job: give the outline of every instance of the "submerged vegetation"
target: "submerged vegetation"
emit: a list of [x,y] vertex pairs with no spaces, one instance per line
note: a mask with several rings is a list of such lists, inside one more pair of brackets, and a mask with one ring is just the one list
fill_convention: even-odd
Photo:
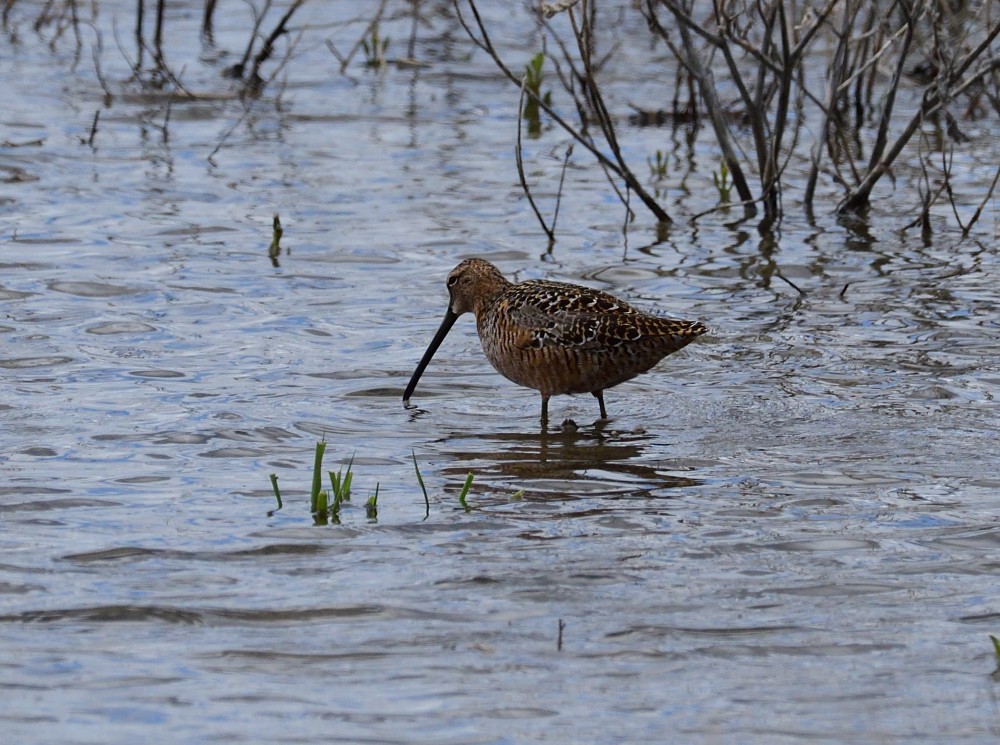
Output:
[[280,221],[280,217],[277,213],[273,215],[272,226],[272,239],[269,245],[268,254],[273,266],[276,268],[280,267],[279,258],[281,254],[281,250],[280,241],[283,234],[283,229]]
[[541,134],[540,102],[552,106],[551,91],[542,92],[542,87],[544,80],[544,74],[543,67],[545,58],[544,53],[539,52],[526,64],[523,86],[525,90],[529,95],[522,108],[521,116],[528,124],[529,137],[538,138]]
[[992,676],[994,680],[1000,680],[1000,640],[998,637],[991,634],[989,637],[993,646],[994,656],[994,660],[998,667],[993,671]]
[[365,55],[365,63],[368,67],[375,68],[384,68],[387,64],[387,58],[386,53],[391,40],[388,38],[381,38],[379,32],[379,25],[376,21],[370,28],[370,32],[368,38],[361,40]]

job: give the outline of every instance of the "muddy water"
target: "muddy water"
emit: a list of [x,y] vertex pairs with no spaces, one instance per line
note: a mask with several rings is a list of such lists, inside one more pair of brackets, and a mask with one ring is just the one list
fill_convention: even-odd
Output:
[[[600,174],[580,157],[569,170],[556,245],[549,251],[519,190],[511,155],[515,97],[446,13],[431,14],[416,51],[430,66],[368,72],[356,62],[345,76],[318,38],[348,49],[362,28],[348,23],[305,37],[279,102],[266,96],[245,114],[207,54],[198,60],[196,5],[173,11],[173,62],[202,99],[166,106],[162,94],[138,96],[110,42],[112,22],[128,28],[131,7],[103,8],[104,75],[121,94],[103,111],[92,147],[84,143],[101,100],[87,41],[75,72],[71,43],[50,50],[30,29],[37,6],[17,4],[18,44],[4,43],[0,72],[13,90],[0,124],[0,353],[0,713],[11,742],[386,742],[482,743],[559,742],[994,742],[1000,728],[989,633],[1000,633],[998,490],[997,215],[992,205],[975,235],[961,242],[941,216],[932,241],[902,231],[913,203],[887,186],[868,222],[800,218],[792,203],[775,245],[723,214],[660,235],[644,213],[622,234],[623,213]],[[591,397],[552,399],[553,419],[573,418],[579,429],[540,431],[538,395],[505,382],[484,361],[469,317],[453,330],[405,411],[400,392],[444,311],[444,275],[466,256],[490,257],[510,276],[583,282],[664,312],[704,320],[712,333],[645,376],[606,394],[612,422],[598,425]],[[315,441],[325,437],[329,468],[353,458],[355,495],[337,525],[313,526],[307,496]],[[672,209],[687,215],[713,206],[711,143],[697,138],[683,186],[671,175]],[[566,139],[551,129],[529,144],[530,172],[549,208]],[[684,145],[683,132],[626,128],[635,157]],[[497,16],[514,58],[529,57],[538,38],[517,32],[524,18]],[[219,23],[218,48],[241,52],[247,20],[235,14]],[[272,213],[285,224],[279,267],[267,258]],[[383,26],[400,53],[410,24],[402,17]],[[367,520],[362,502],[379,485],[377,520]],[[476,475],[465,512],[457,496],[468,471]],[[412,473],[414,452],[429,488],[427,505]],[[277,512],[268,474],[277,473],[285,504]],[[351,20],[354,4],[330,5],[336,21]],[[636,90],[614,89],[622,113]],[[968,195],[984,190],[970,164]]]

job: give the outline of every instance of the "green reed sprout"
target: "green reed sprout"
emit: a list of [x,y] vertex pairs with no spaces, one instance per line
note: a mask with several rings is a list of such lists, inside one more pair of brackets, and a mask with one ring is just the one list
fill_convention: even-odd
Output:
[[340,501],[350,501],[351,485],[353,477],[352,468],[354,457],[353,454],[350,460],[346,467],[346,474],[343,467],[335,474],[331,471],[328,472],[335,501],[339,504]]
[[655,161],[651,158],[646,158],[650,169],[651,178],[657,181],[662,181],[668,176],[668,155],[658,148],[655,153]]
[[273,217],[272,230],[272,239],[268,249],[268,255],[272,262],[273,266],[279,267],[278,259],[281,252],[280,241],[283,234],[283,229],[280,220],[279,214],[275,213]]
[[274,494],[277,501],[277,506],[275,509],[268,512],[268,517],[271,517],[277,511],[283,507],[280,491],[278,485],[278,478],[275,473],[271,473],[269,476]]
[[713,180],[716,188],[719,194],[719,199],[720,203],[726,203],[730,202],[730,194],[733,187],[733,183],[728,166],[725,160],[720,161],[720,167],[718,172],[713,172]]
[[310,501],[311,511],[314,514],[320,511],[320,504],[321,494],[323,494],[323,509],[325,512],[326,502],[326,496],[322,491],[321,487],[322,483],[322,463],[326,445],[325,441],[319,441],[316,444],[314,460],[311,493]]
[[386,52],[390,42],[390,38],[380,38],[378,23],[373,23],[369,37],[362,42],[366,60],[366,66],[373,68],[382,68],[386,66]]
[[521,118],[528,122],[528,133],[530,137],[537,138],[541,132],[540,108],[539,99],[547,106],[551,106],[551,90],[542,95],[541,90],[544,79],[543,65],[545,57],[543,52],[539,52],[526,64],[523,84],[526,91],[530,92],[525,101]]
[[425,504],[425,519],[429,518],[429,496],[417,463],[415,452],[411,450],[413,461],[417,479],[423,493]]
[[474,476],[473,472],[468,472],[463,488],[459,496],[459,502],[466,512],[471,511],[471,507],[467,504],[466,498],[473,482]]

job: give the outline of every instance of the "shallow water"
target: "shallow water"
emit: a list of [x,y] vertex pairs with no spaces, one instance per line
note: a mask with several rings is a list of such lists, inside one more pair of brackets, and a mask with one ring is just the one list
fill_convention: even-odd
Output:
[[[157,742],[879,742],[995,742],[1000,726],[990,633],[1000,632],[997,440],[1000,378],[995,205],[964,242],[940,214],[932,241],[900,229],[912,216],[912,196],[884,186],[869,221],[800,217],[791,197],[776,245],[722,213],[659,235],[644,213],[622,234],[622,209],[590,161],[574,158],[551,252],[520,192],[511,154],[516,97],[445,12],[430,13],[416,52],[430,67],[339,71],[318,37],[349,49],[363,23],[305,36],[279,104],[267,95],[245,112],[217,71],[246,43],[246,19],[234,14],[218,25],[218,47],[232,53],[214,66],[198,59],[196,3],[171,10],[173,64],[203,97],[195,102],[122,94],[102,114],[93,147],[83,144],[102,98],[86,47],[74,72],[66,43],[51,51],[30,30],[37,5],[16,4],[19,41],[0,54],[0,70],[15,92],[1,122],[0,250],[0,718],[11,742],[128,743],[154,732]],[[508,276],[582,282],[668,314],[704,320],[712,332],[645,375],[606,394],[612,421],[601,425],[591,396],[552,399],[553,419],[573,418],[579,429],[538,428],[539,396],[505,381],[483,359],[470,317],[456,325],[404,410],[400,393],[445,309],[445,274],[469,255],[493,259]],[[355,495],[337,525],[315,526],[307,508],[314,444],[323,437],[332,469],[354,457]],[[696,162],[670,207],[682,216],[713,207],[711,143],[702,132]],[[550,208],[566,139],[553,129],[528,145],[532,177]],[[131,25],[129,3],[104,12],[104,74],[118,89],[131,90],[109,27]],[[625,127],[637,155],[684,139],[664,129]],[[539,42],[497,11],[512,57],[529,57]],[[965,189],[977,195],[976,163],[996,162],[986,135],[972,150]],[[354,18],[354,3],[331,4],[304,17],[313,23]],[[278,268],[266,256],[274,212],[286,227]],[[408,18],[385,23],[394,45],[405,46]],[[378,521],[366,520],[363,501],[379,484]],[[457,499],[467,472],[476,474],[466,512]],[[426,506],[412,470],[414,453],[430,490]],[[278,474],[285,504],[278,512],[267,477]],[[618,110],[653,84],[618,92]]]

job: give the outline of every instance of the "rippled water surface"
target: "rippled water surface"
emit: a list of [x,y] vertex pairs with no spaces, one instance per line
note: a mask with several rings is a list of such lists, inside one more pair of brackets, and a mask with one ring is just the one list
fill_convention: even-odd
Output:
[[[214,50],[197,43],[198,3],[168,9],[169,55],[196,101],[140,90],[112,38],[117,26],[129,51],[132,4],[101,5],[102,73],[116,97],[105,108],[87,26],[75,66],[73,40],[31,26],[43,4],[16,3],[0,51],[0,72],[8,87],[0,128],[0,719],[9,742],[409,742],[988,743],[1000,733],[991,633],[1000,633],[1000,451],[996,209],[991,203],[974,233],[962,241],[943,212],[930,239],[904,230],[914,202],[886,183],[868,220],[804,219],[792,192],[775,242],[723,212],[660,234],[644,212],[623,232],[623,210],[600,171],[579,154],[569,167],[555,244],[550,251],[519,188],[512,154],[517,93],[469,43],[447,6],[427,10],[414,56],[428,64],[367,71],[358,57],[343,75],[323,39],[345,53],[365,29],[354,3],[317,4],[298,18],[310,25],[284,75],[248,106],[218,73],[246,47],[249,9],[235,5],[219,18]],[[459,321],[404,410],[400,393],[445,310],[444,276],[460,259],[489,257],[509,276],[581,282],[668,314],[704,320],[712,332],[644,376],[606,393],[611,422],[599,423],[591,396],[553,398],[549,430],[538,427],[539,396],[505,381],[484,361],[470,316]],[[629,105],[663,93],[661,68],[629,67],[629,50],[609,89],[637,164],[658,148],[674,153],[666,203],[680,218],[714,206],[712,140],[702,131],[688,161],[684,132],[629,126]],[[324,437],[328,469],[353,459],[354,497],[335,524],[315,526],[307,504],[315,442]],[[567,138],[551,127],[525,146],[542,207],[551,210]],[[988,188],[995,135],[984,122],[960,174],[972,206]],[[493,8],[499,36],[519,67],[540,44],[529,19]],[[390,54],[403,54],[411,22],[404,14],[384,21]],[[285,227],[278,267],[266,255],[275,212]],[[367,519],[363,502],[378,486],[378,519]],[[465,511],[458,495],[468,472],[476,474]],[[278,475],[284,506],[277,512],[268,474]],[[415,478],[414,454],[429,490],[427,505]]]

